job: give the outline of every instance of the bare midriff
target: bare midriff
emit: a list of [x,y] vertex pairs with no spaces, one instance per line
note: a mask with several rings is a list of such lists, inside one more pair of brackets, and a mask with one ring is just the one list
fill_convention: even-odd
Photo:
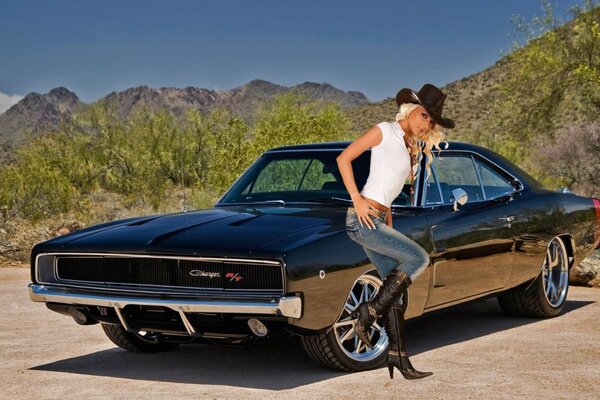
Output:
[[376,201],[361,195],[372,207],[380,211],[389,211],[389,208],[383,205],[382,205]]

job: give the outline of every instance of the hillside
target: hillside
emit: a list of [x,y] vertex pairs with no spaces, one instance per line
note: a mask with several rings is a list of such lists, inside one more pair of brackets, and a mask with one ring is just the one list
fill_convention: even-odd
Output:
[[[482,144],[498,133],[497,121],[494,110],[502,107],[502,95],[500,87],[511,74],[511,65],[505,57],[492,66],[482,71],[443,86],[442,89],[448,96],[445,103],[444,114],[456,121],[456,128],[448,132],[450,140],[462,140]],[[382,101],[355,107],[349,111],[349,115],[353,122],[353,129],[357,134],[363,132],[379,121],[394,119],[397,108],[393,98],[389,98]],[[557,130],[569,123],[583,124],[590,121],[581,112],[580,103],[584,101],[575,89],[570,91],[570,100],[576,107],[564,109],[562,114],[557,116],[556,126]],[[416,91],[420,88],[411,88]]]
[[[456,128],[450,131],[449,138],[477,143],[492,147],[496,146],[498,138],[520,141],[519,137],[526,126],[528,118],[541,120],[541,124],[529,124],[528,128],[541,130],[534,133],[535,138],[543,143],[551,141],[557,132],[564,128],[571,126],[580,128],[600,120],[600,44],[600,6],[578,15],[575,19],[533,40],[506,55],[493,65],[481,71],[448,84],[442,88],[448,96],[445,105],[445,114],[456,121]],[[397,108],[391,97],[382,101],[358,106],[349,111],[356,134],[364,131],[381,120],[393,120]],[[532,108],[539,104],[541,109],[529,114],[527,108],[530,104]],[[402,82],[397,82],[398,87],[394,90],[402,88]],[[515,101],[525,108],[515,107]]]

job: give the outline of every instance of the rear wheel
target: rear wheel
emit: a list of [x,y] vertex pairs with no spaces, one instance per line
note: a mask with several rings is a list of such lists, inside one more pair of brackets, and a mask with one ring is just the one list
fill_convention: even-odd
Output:
[[109,339],[118,346],[126,350],[134,352],[147,353],[151,353],[171,350],[172,349],[179,345],[176,343],[165,342],[161,341],[161,335],[157,333],[141,331],[140,332],[132,333],[127,331],[121,326],[102,323],[102,328]]
[[382,324],[378,321],[374,323],[369,333],[373,349],[368,349],[362,341],[355,335],[354,326],[356,319],[350,316],[359,304],[374,297],[383,282],[377,277],[370,274],[364,274],[356,280],[344,306],[344,310],[328,332],[323,334],[302,336],[302,343],[309,357],[318,363],[330,368],[348,371],[363,371],[378,367],[385,359],[388,340]]
[[501,307],[507,314],[522,316],[528,316],[540,318],[547,318],[556,316],[560,314],[566,301],[569,285],[568,253],[561,238],[555,237],[550,242],[547,248],[546,255],[541,272],[533,283],[525,283],[497,297]]

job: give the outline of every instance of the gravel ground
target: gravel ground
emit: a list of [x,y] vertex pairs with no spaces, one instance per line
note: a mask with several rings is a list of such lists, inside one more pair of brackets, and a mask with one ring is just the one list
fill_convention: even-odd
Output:
[[600,399],[600,289],[571,287],[564,315],[550,320],[505,317],[493,299],[437,312],[409,323],[409,348],[415,367],[435,372],[432,377],[416,381],[405,381],[398,372],[395,380],[390,380],[385,368],[359,373],[343,373],[320,368],[306,358],[298,341],[290,340],[251,350],[194,345],[182,346],[171,352],[159,354],[132,354],[114,347],[98,326],[78,326],[70,318],[48,311],[44,305],[29,301],[26,285],[30,281],[27,268],[0,268],[1,317],[0,346],[0,381],[3,399],[68,399],[72,398],[107,399],[117,398],[146,399],[199,399],[291,399],[346,398],[399,399],[512,398]]

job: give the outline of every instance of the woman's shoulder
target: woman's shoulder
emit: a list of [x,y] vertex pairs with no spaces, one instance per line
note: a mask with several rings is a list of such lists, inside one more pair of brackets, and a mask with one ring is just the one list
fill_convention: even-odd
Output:
[[384,121],[379,123],[375,126],[379,127],[384,135],[389,132],[392,128],[391,123],[387,121]]
[[400,126],[397,122],[384,121],[376,125],[381,130],[383,138],[382,142],[389,142],[391,141],[395,143],[401,143],[404,147],[404,139],[403,141],[404,132]]
[[396,122],[386,121],[384,121],[379,123],[375,126],[379,127],[384,135],[388,134],[391,135],[398,135],[399,133],[403,135],[404,133],[401,129],[401,127],[399,130],[399,124]]

